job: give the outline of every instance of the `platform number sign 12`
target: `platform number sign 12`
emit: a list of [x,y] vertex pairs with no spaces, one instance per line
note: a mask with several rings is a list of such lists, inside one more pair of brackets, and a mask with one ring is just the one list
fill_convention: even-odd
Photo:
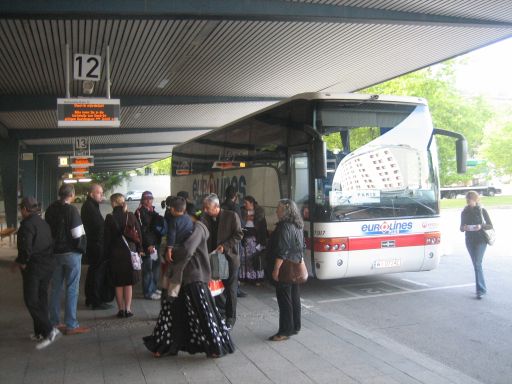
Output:
[[82,80],[99,81],[101,73],[101,56],[97,55],[74,54],[73,58],[74,80]]

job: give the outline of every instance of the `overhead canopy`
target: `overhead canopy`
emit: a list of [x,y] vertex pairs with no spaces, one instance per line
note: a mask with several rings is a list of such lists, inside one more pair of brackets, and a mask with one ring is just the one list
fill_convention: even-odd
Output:
[[[51,1],[28,0],[0,2],[0,137],[17,137],[27,152],[60,155],[71,153],[73,137],[89,136],[95,161],[94,172],[134,169],[170,155],[173,146],[297,93],[316,91],[351,92],[512,36],[512,3],[508,0],[483,1],[477,0],[330,0],[282,0],[212,1],[190,0],[162,1],[134,0],[123,2],[108,0],[94,2],[73,0]],[[57,128],[56,98],[66,97],[66,43],[71,48],[69,52],[103,56],[101,78],[90,97],[105,97],[107,89],[106,72],[106,46],[110,49],[111,96],[121,100],[120,128]],[[82,81],[71,81],[71,97],[83,96]]]

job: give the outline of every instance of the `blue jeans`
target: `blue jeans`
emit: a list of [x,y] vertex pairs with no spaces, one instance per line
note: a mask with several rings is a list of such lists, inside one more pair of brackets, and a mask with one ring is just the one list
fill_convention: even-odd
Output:
[[476,294],[485,294],[487,290],[484,278],[482,266],[483,257],[487,247],[487,243],[482,241],[477,242],[471,241],[466,239],[466,246],[471,257],[475,273],[476,287]]
[[158,283],[160,266],[160,261],[159,259],[152,261],[149,255],[142,257],[142,282],[143,294],[146,299],[149,299],[152,294],[156,291]]
[[79,253],[72,252],[64,254],[55,254],[56,262],[56,267],[52,275],[50,299],[50,304],[49,308],[51,325],[55,326],[60,323],[60,310],[61,298],[64,282],[66,290],[65,301],[65,311],[64,322],[67,328],[76,328],[80,325],[77,320],[77,305],[79,293],[79,285],[81,270],[81,259],[82,255]]

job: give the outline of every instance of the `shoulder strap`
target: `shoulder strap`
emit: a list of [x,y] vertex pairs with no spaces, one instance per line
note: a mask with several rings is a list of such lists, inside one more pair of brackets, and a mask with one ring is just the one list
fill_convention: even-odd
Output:
[[480,207],[480,214],[483,226],[484,224],[485,226],[486,222],[483,214],[483,207]]

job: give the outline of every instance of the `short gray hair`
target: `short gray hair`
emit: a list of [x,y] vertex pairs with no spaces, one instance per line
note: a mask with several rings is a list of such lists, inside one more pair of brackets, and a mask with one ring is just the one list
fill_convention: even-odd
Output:
[[219,198],[216,194],[212,193],[210,194],[204,198],[203,203],[204,204],[210,206],[208,205],[220,206],[220,202]]

